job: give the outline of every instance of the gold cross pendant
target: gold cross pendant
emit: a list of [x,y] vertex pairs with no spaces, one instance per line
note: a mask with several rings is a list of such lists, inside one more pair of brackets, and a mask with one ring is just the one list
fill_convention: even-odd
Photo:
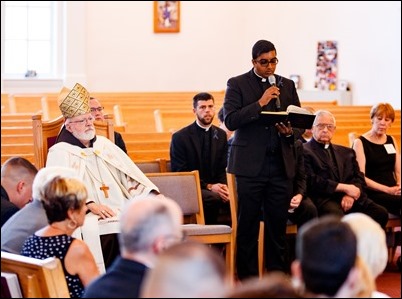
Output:
[[101,189],[104,193],[105,198],[108,198],[108,193],[109,187],[107,186],[103,183],[102,182],[102,186],[100,187],[100,191]]

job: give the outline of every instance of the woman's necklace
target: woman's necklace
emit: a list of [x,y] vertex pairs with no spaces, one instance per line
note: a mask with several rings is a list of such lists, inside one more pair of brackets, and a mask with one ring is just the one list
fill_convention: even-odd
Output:
[[374,142],[374,143],[378,144],[382,144],[385,143],[381,140],[383,140],[383,136],[385,135],[381,134],[379,137],[375,132],[371,132],[371,136]]
[[96,153],[94,153],[95,165],[96,163],[97,170],[99,174],[100,179],[99,179],[96,177],[88,166],[87,167],[88,172],[92,178],[96,181],[102,185],[98,188],[102,191],[103,191],[105,198],[109,198],[108,191],[110,189],[103,181],[101,173],[99,167],[98,161],[98,157]]

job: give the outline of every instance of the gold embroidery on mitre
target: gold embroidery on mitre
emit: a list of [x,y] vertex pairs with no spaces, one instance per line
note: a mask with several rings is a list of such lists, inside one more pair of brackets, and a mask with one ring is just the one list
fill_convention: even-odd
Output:
[[65,118],[69,118],[85,114],[90,113],[89,100],[90,96],[88,91],[84,87],[78,83],[76,83],[73,89],[69,90],[68,88],[64,87],[61,91],[58,98],[59,107],[62,113]]

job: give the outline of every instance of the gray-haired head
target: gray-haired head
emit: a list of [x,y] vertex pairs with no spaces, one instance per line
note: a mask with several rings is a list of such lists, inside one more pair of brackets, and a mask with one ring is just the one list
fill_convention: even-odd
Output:
[[336,120],[334,116],[330,111],[326,110],[319,110],[314,113],[315,117],[316,116],[314,121],[313,126],[319,123],[321,117],[326,116],[331,117],[333,121],[333,123],[336,127]]
[[32,189],[32,196],[34,200],[41,200],[41,194],[43,191],[45,184],[55,177],[58,176],[65,178],[77,178],[78,176],[77,172],[71,168],[63,167],[44,167],[39,170],[33,182]]
[[388,251],[385,232],[379,224],[368,215],[361,213],[352,213],[345,215],[341,220],[349,224],[357,237],[358,254],[365,262],[374,278],[378,277],[386,268],[388,259]]
[[[124,208],[121,215],[120,220],[121,233],[119,235],[119,240],[121,251],[123,256],[143,252],[148,253],[160,251],[175,241],[181,240],[182,236],[182,226],[183,215],[181,209],[177,203],[170,198],[159,196],[158,197],[150,196],[128,202]],[[156,242],[161,245],[156,245]]]

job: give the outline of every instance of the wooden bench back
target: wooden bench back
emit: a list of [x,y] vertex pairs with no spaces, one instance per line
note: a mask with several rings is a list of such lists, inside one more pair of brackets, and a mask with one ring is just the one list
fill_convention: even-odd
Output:
[[4,272],[15,273],[18,277],[19,282],[24,298],[68,298],[70,297],[65,277],[60,260],[54,257],[41,260],[23,256],[6,252],[1,252],[1,271]]

